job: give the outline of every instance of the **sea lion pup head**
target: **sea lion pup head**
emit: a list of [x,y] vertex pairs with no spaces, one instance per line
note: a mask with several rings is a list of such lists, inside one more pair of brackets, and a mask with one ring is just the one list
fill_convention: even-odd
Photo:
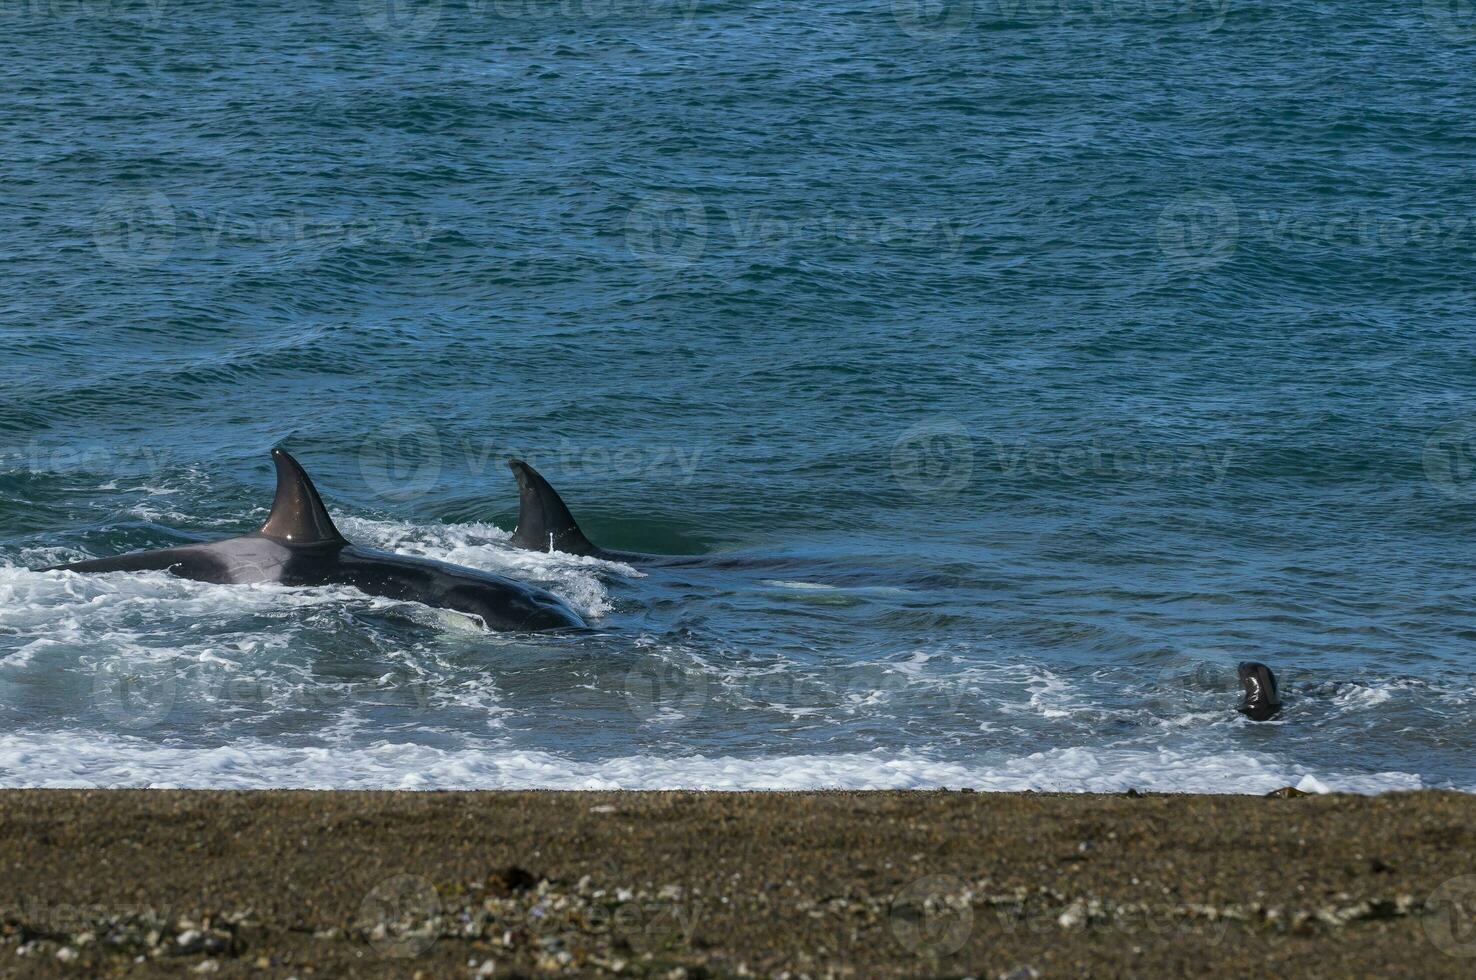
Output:
[[1242,662],[1237,669],[1243,694],[1238,710],[1255,721],[1265,721],[1274,717],[1281,708],[1275,675],[1265,664],[1258,662]]

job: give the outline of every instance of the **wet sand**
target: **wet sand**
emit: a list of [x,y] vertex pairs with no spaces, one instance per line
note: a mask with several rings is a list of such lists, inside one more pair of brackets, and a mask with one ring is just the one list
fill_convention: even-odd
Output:
[[1468,976],[1476,953],[1476,876],[1476,830],[1476,797],[1444,793],[1289,798],[900,792],[754,793],[446,793],[87,791],[0,791],[4,888],[0,975],[525,976],[539,975],[1019,977],[1153,975]]

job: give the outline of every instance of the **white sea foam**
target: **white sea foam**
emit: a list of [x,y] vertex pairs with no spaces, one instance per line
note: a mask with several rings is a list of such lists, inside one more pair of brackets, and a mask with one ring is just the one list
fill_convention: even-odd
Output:
[[[247,586],[217,586],[180,579],[162,572],[88,576],[33,572],[13,565],[0,566],[0,625],[43,625],[51,638],[84,620],[94,621],[119,604],[158,605],[160,611],[183,617],[227,610],[244,613],[275,606],[298,607],[349,599],[367,600],[376,607],[405,606],[365,596],[350,588],[290,589],[269,585]],[[547,587],[588,618],[598,619],[612,608],[599,572],[636,576],[640,573],[626,565],[569,555],[528,552],[508,546],[509,533],[481,523],[425,525],[347,517],[338,522],[353,540],[372,546],[485,570]],[[466,623],[441,621],[449,629],[465,629]],[[60,617],[57,606],[66,608]]]
[[838,591],[838,587],[833,585],[793,581],[775,580],[763,580],[762,584],[773,587],[790,589],[800,591]]
[[346,517],[338,522],[347,536],[363,544],[475,568],[521,580],[533,581],[558,594],[586,617],[597,618],[609,612],[612,607],[600,574],[614,573],[628,577],[639,577],[643,574],[623,563],[559,553],[530,552],[510,546],[510,533],[486,523],[425,524]]
[[870,595],[894,596],[911,594],[911,590],[894,586],[854,586],[846,587],[829,584],[786,580],[764,579],[760,584],[773,588],[801,592],[840,593],[859,596]]
[[1385,703],[1391,700],[1400,689],[1407,686],[1396,681],[1377,683],[1371,685],[1351,684],[1338,691],[1331,700],[1331,705],[1356,711],[1365,710]]
[[1026,705],[1030,711],[1036,712],[1046,719],[1068,718],[1079,706],[1068,682],[1063,678],[1048,670],[1038,669],[1027,680],[1029,695]]
[[[502,638],[485,634],[469,639],[427,607],[376,600],[351,590],[207,585],[160,574],[80,576],[0,566],[0,706],[10,723],[0,741],[0,785],[148,785],[197,787],[770,789],[970,787],[981,790],[1122,791],[1259,793],[1287,785],[1364,793],[1476,782],[1460,768],[1395,757],[1387,772],[1364,772],[1332,748],[1328,730],[1377,724],[1386,710],[1470,710],[1469,685],[1386,681],[1291,690],[1287,715],[1276,725],[1254,726],[1233,712],[1234,692],[1148,685],[1139,673],[1090,671],[961,646],[904,647],[851,660],[793,654],[759,655],[660,632],[631,634],[626,648],[547,648],[534,669],[503,653]],[[609,607],[606,582],[635,571],[593,559],[516,551],[494,526],[346,522],[360,541],[542,582],[592,616]],[[379,612],[438,628],[431,634],[381,625]],[[160,702],[109,700],[124,677],[136,676],[131,698],[160,697]],[[600,718],[606,734],[592,747],[580,718]],[[752,732],[773,730],[775,740],[753,743]]]
[[211,748],[183,748],[132,737],[19,732],[0,735],[0,787],[135,786],[198,788],[473,789],[678,789],[749,790],[968,788],[984,791],[1143,791],[1257,794],[1295,783],[1312,791],[1368,793],[1422,788],[1419,776],[1400,772],[1355,775],[1332,772],[1311,773],[1249,753],[1181,754],[1163,750],[1097,750],[1080,747],[1029,754],[988,766],[945,761],[912,754],[863,753],[765,756],[756,758],[637,755],[583,762],[550,752],[490,747],[454,749],[386,742],[360,747],[289,747],[251,739]]

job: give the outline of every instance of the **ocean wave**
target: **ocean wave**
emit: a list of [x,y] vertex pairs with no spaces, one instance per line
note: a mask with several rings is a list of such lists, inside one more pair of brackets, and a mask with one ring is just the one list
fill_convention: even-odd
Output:
[[134,786],[211,789],[287,788],[432,790],[461,789],[661,790],[973,789],[978,791],[1123,792],[1130,788],[1150,792],[1260,794],[1288,785],[1301,785],[1322,792],[1376,793],[1425,787],[1420,776],[1396,771],[1362,774],[1310,770],[1264,756],[1247,753],[1188,754],[1161,750],[1100,750],[1078,747],[1027,754],[990,766],[938,760],[919,754],[870,753],[773,755],[756,757],[635,755],[590,761],[542,751],[483,747],[454,749],[386,741],[359,747],[290,747],[254,739],[211,748],[182,748],[124,736],[91,737],[23,732],[0,735],[0,784],[5,787]]

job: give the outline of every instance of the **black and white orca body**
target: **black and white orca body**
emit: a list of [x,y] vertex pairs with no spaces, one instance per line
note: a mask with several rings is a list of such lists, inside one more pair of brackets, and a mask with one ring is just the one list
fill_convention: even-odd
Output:
[[511,631],[547,630],[585,626],[578,614],[551,592],[490,573],[437,561],[360,547],[347,541],[335,527],[307,473],[286,451],[273,449],[278,484],[271,514],[259,532],[219,541],[77,562],[48,569],[88,573],[162,570],[186,579],[219,584],[276,583],[289,586],[347,585],[371,595],[454,610],[480,618],[489,629]]

